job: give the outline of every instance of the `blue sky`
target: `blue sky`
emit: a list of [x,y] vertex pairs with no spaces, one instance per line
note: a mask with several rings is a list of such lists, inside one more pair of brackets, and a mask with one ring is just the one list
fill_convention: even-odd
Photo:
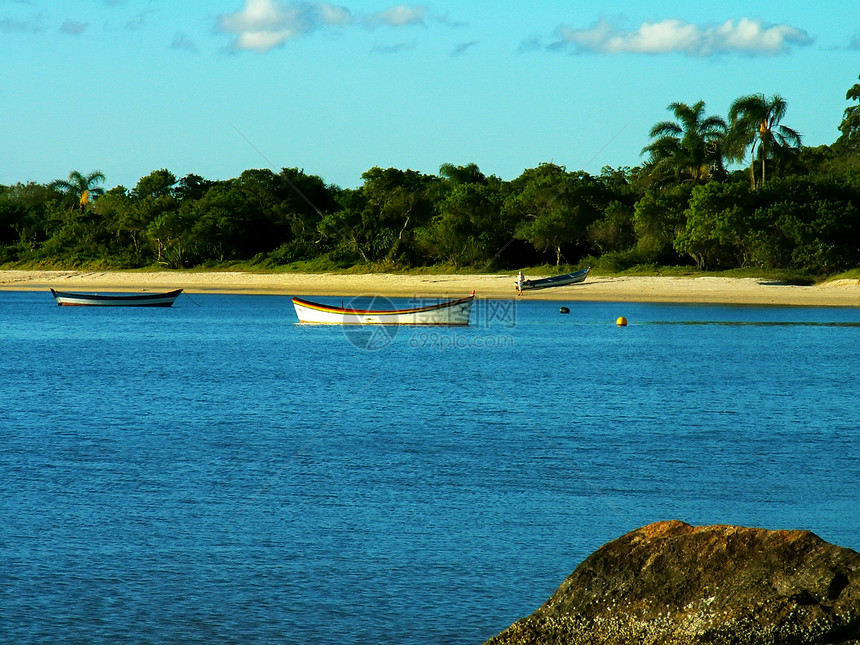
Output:
[[545,161],[598,174],[602,166],[638,166],[652,124],[670,117],[668,103],[705,101],[707,113],[725,116],[733,99],[749,93],[782,94],[790,104],[784,123],[800,131],[807,145],[831,144],[837,137],[847,91],[860,76],[860,7],[857,0],[694,3],[669,0],[604,2],[431,0],[418,5],[367,0],[288,2],[277,0],[0,0],[2,146],[0,150],[0,184],[66,178],[71,170],[105,172],[108,186],[132,186],[151,171],[166,168],[179,177],[193,172],[209,179],[229,179],[250,168],[299,167],[341,187],[358,187],[363,172],[376,165],[436,173],[442,163],[476,163],[485,172],[508,180]]

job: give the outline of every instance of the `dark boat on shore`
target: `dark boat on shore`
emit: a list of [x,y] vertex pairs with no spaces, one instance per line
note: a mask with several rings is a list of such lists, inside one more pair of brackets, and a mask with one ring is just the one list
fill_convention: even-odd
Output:
[[170,307],[181,293],[182,289],[161,293],[108,294],[93,294],[62,292],[51,289],[52,294],[57,302],[58,306],[138,306],[161,307]]
[[522,286],[522,290],[531,289],[539,289],[562,286],[579,283],[584,281],[590,271],[590,267],[585,269],[571,273],[539,279],[531,279],[523,281]]

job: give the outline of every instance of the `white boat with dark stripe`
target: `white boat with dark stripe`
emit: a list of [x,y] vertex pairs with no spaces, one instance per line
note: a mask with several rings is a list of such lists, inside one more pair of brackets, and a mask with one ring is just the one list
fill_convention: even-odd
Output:
[[63,292],[50,289],[59,306],[137,306],[160,307],[170,307],[181,293],[183,289],[160,293],[109,294],[94,294]]
[[415,308],[381,310],[340,307],[317,303],[295,297],[292,300],[300,323],[318,324],[363,325],[367,324],[416,325],[434,325],[465,326],[469,325],[471,309],[475,298],[474,293],[467,297]]

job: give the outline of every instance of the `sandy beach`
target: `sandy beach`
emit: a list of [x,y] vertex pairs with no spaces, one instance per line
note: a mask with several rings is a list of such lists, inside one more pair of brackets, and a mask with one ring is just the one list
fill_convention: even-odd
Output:
[[[269,294],[291,296],[337,296],[378,295],[390,297],[460,297],[475,291],[479,298],[516,298],[514,275],[489,274],[465,275],[340,274],[322,273],[315,274],[174,271],[152,272],[122,271],[109,272],[0,270],[0,290],[72,290],[93,292],[118,291],[153,291],[182,288],[189,293]],[[813,286],[798,286],[751,278],[699,277],[607,277],[591,274],[584,283],[525,293],[522,298],[563,301],[664,302],[804,306],[860,306],[860,280],[839,280]]]

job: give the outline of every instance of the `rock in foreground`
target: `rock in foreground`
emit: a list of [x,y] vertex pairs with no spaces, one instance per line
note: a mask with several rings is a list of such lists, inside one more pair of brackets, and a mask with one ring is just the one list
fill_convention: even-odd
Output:
[[778,531],[730,526],[693,527],[677,520],[647,525],[606,544],[581,563],[544,605],[491,640],[485,645],[563,644],[568,645],[675,645],[722,644],[745,645],[860,644],[860,553],[827,543],[809,531]]

